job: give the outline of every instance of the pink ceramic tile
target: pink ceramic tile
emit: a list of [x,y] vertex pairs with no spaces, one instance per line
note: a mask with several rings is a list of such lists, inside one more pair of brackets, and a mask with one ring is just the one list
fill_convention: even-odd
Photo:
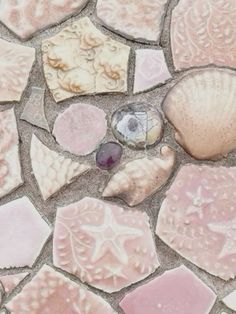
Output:
[[[27,84],[29,75],[35,58],[35,49],[6,41],[7,40],[0,39],[0,102],[15,101],[19,101],[25,88]],[[3,3],[1,0],[0,5]],[[0,13],[1,15],[1,8]]]
[[167,80],[171,78],[171,75],[169,71],[166,63],[164,54],[162,50],[144,49],[136,50],[135,70],[134,85],[134,90],[133,88],[134,93],[138,93],[152,88],[157,85],[163,83]]
[[[21,175],[21,167],[19,157],[19,139],[14,109],[2,111],[0,113],[0,198],[6,195],[23,183]],[[0,92],[1,94],[1,87]]]
[[46,200],[61,189],[64,186],[72,182],[81,175],[91,169],[91,166],[86,163],[81,163],[65,157],[61,154],[57,152],[50,149],[46,146],[33,134],[31,142],[30,155],[33,172],[44,200]]
[[0,282],[1,282],[4,288],[4,290],[6,294],[10,294],[15,287],[29,274],[28,272],[25,272],[21,273],[10,275],[1,276],[0,278]]
[[184,257],[208,272],[225,280],[236,277],[236,237],[235,233],[236,219],[236,167],[220,167],[200,166],[188,164],[182,167],[178,173],[172,185],[166,194],[166,198],[162,204],[159,214],[156,231],[158,236],[168,245]]
[[108,27],[113,29],[117,32],[134,39],[141,40],[155,41],[159,40],[160,35],[162,28],[162,20],[164,16],[165,12],[165,5],[167,4],[167,0],[160,0],[156,1],[150,0],[98,0],[97,5],[97,15],[100,20]]
[[81,103],[72,105],[57,117],[54,125],[53,132],[57,142],[62,146],[64,150],[68,151],[76,155],[87,155],[93,152],[96,148],[101,142],[105,136],[107,131],[107,124],[106,115],[104,111],[94,106]]
[[27,266],[31,267],[39,255],[42,248],[51,233],[51,229],[45,221],[41,217],[27,197],[20,198],[0,206],[0,268],[20,267]]
[[142,313],[151,314],[209,314],[216,299],[216,296],[211,289],[206,286],[200,279],[184,266],[183,265],[175,269],[166,272],[159,277],[138,288],[132,292],[126,295],[126,297],[121,301],[120,305],[126,314],[144,314]]
[[115,312],[108,303],[105,302],[102,298],[97,296],[89,291],[84,287],[75,283],[50,267],[46,265],[44,265],[32,280],[22,290],[19,294],[14,297],[10,302],[6,304],[7,309],[11,311],[11,314],[90,314],[115,314]]
[[176,7],[173,9],[171,24],[171,42],[174,65],[177,70],[192,67],[213,64],[224,66],[236,67],[236,34],[235,30],[236,26],[236,17],[235,13],[236,9],[236,4],[235,0],[219,0],[221,1],[211,0],[206,1],[204,0],[180,0]]
[[0,2],[0,21],[4,23],[8,28],[16,34],[23,39],[26,39],[34,33],[39,30],[46,27],[57,23],[73,14],[78,14],[85,5],[87,4],[88,0],[21,0],[22,1],[14,0],[5,0]]
[[53,259],[55,266],[74,274],[84,281],[93,286],[108,292],[113,292],[121,289],[150,275],[159,265],[156,254],[154,243],[150,229],[149,220],[146,214],[134,210],[130,211],[114,204],[87,197],[76,203],[64,207],[58,208],[57,212],[54,236]]

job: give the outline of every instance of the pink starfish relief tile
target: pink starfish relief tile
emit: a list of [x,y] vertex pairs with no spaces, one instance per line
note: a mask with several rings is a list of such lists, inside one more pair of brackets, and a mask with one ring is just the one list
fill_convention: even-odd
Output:
[[87,197],[78,202],[64,207],[58,208],[55,227],[53,254],[54,265],[75,275],[83,281],[88,283],[93,286],[108,292],[113,292],[121,289],[150,275],[159,265],[156,254],[154,243],[150,229],[149,220],[146,214],[133,210],[127,210],[114,204]]
[[212,64],[224,66],[236,67],[236,15],[235,17],[236,4],[235,0],[219,0],[221,1],[211,0],[206,1],[204,0],[180,0],[176,7],[174,8],[171,21],[171,43],[174,65],[177,70],[192,67]]
[[142,92],[152,88],[159,84],[164,83],[172,77],[169,71],[166,63],[164,54],[162,50],[144,49],[137,49],[136,52],[135,68],[134,87],[133,91],[136,93]]
[[107,303],[100,297],[89,291],[84,287],[75,283],[50,267],[46,265],[44,265],[32,280],[27,284],[25,286],[19,294],[14,297],[10,302],[6,304],[6,308],[13,314],[70,314],[115,314],[115,312],[108,303]]
[[200,166],[188,164],[182,167],[179,171],[172,185],[166,194],[166,198],[162,204],[159,214],[156,231],[157,235],[169,246],[190,261],[211,274],[219,277],[225,280],[235,277],[236,273],[236,194],[236,167],[220,167]]
[[158,277],[128,294],[125,297],[121,302],[120,305],[126,314],[141,314],[145,313],[150,314],[209,314],[216,300],[216,294],[202,282],[197,276],[184,266],[183,265],[177,268],[167,271],[162,275]]
[[0,198],[6,195],[23,183],[21,175],[21,167],[19,157],[19,139],[14,109],[2,111],[0,113]]
[[88,0],[44,0],[40,1],[36,0],[23,0],[19,1],[11,0],[0,1],[0,21],[4,23],[7,27],[21,38],[26,39],[30,36],[37,31],[46,27],[57,23],[63,20],[73,14],[78,14],[84,7],[87,4]]
[[43,220],[33,205],[27,197],[20,198],[0,206],[0,268],[22,267],[27,266],[31,267],[39,255],[42,248],[51,233],[51,230],[47,223]]
[[[20,45],[6,41],[7,40],[0,39],[0,102],[15,101],[19,101],[26,86],[28,82],[29,75],[35,58],[35,49],[33,48]],[[0,6],[4,2],[0,1]]]
[[1,276],[0,278],[0,282],[2,283],[4,290],[6,294],[10,294],[17,285],[30,273],[27,272],[23,272],[21,273],[10,275]]

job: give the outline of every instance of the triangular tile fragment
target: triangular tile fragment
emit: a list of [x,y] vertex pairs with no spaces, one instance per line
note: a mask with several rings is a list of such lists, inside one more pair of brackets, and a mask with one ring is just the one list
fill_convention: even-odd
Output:
[[222,300],[225,305],[232,310],[236,311],[236,290],[233,291]]
[[0,282],[1,282],[4,288],[6,294],[10,294],[15,287],[29,274],[28,272],[24,272],[22,273],[21,273],[10,275],[1,276],[0,278]]
[[46,119],[44,108],[44,99],[45,89],[40,88],[36,87],[32,87],[31,91],[31,95],[28,101],[25,106],[23,113],[21,115],[20,119],[24,120],[34,125],[44,129],[50,132],[48,123]]
[[91,169],[91,166],[77,162],[76,162],[69,158],[66,158],[58,152],[51,150],[46,146],[33,134],[31,144],[30,155],[33,172],[44,200],[48,199],[52,195],[61,189],[65,185],[70,183],[80,175]]

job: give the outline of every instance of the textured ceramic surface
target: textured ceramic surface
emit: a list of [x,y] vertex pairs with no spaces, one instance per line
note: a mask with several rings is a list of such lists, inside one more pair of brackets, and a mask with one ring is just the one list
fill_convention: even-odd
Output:
[[162,275],[138,288],[129,294],[122,300],[120,304],[125,313],[126,314],[144,314],[142,313],[152,314],[209,314],[216,299],[215,293],[211,290],[193,273],[184,266],[183,265],[175,269],[166,272]]
[[185,68],[200,66],[211,64],[222,66],[236,67],[236,9],[236,4],[235,0],[211,0],[207,1],[203,0],[180,0],[176,7],[173,9],[171,24],[171,43],[174,65],[177,70]]
[[55,151],[51,150],[46,146],[33,134],[31,144],[30,154],[32,167],[33,172],[44,200],[48,199],[52,195],[57,192],[64,186],[70,183],[82,174],[86,172],[92,168],[88,164],[84,164],[77,162],[72,161],[70,158],[66,158]]
[[39,30],[49,26],[50,25],[55,24],[75,13],[79,13],[83,7],[87,4],[88,0],[44,0],[40,1],[36,0],[12,0],[2,0],[0,3],[0,21],[6,25],[7,27],[21,38],[26,39],[34,33]]
[[28,272],[24,272],[22,273],[21,273],[10,275],[1,276],[0,278],[0,282],[2,283],[4,290],[7,295],[11,293],[15,287],[17,287],[22,280],[29,274]]
[[118,197],[125,201],[129,206],[134,206],[140,203],[148,197],[157,191],[160,187],[164,185],[172,174],[175,163],[175,153],[173,149],[167,146],[162,146],[159,157],[152,158],[144,157],[146,158],[135,159],[124,164],[119,171],[112,176],[104,190],[103,197]]
[[121,289],[150,275],[159,265],[149,224],[149,219],[147,215],[138,211],[125,209],[112,203],[104,202],[100,200],[86,197],[80,201],[57,209],[56,223],[54,233],[53,260],[55,266],[74,274],[82,280],[97,288],[101,289],[107,292],[113,292]]
[[106,26],[127,37],[130,37],[137,40],[158,41],[161,33],[162,22],[165,12],[165,5],[167,4],[167,0],[161,0],[157,1],[149,0],[98,0],[97,5],[97,16]]
[[21,313],[28,314],[78,314],[82,313],[91,314],[115,314],[115,312],[102,298],[97,296],[86,289],[70,280],[47,265],[44,265],[32,280],[32,281],[25,286],[21,292],[6,305],[7,309],[11,311],[11,314],[17,314]]
[[[0,38],[0,102],[20,101],[22,94],[25,89],[27,85],[30,72],[35,59],[35,49],[33,48],[24,46],[9,42]],[[1,0],[0,5],[3,3]]]
[[57,142],[62,146],[64,150],[77,155],[87,155],[93,152],[97,147],[106,135],[107,129],[107,124],[106,115],[104,111],[94,106],[88,104],[80,103],[71,105],[67,110],[66,110],[58,116],[54,123],[53,134],[55,137]]
[[130,48],[123,44],[110,38],[98,30],[87,17],[85,17],[73,23],[54,36],[44,41],[42,45],[44,70],[46,79],[55,101],[61,101],[65,99],[70,98],[76,95],[83,95],[100,93],[123,92],[127,92],[127,79],[128,63]]
[[165,99],[163,105],[163,110],[168,120],[172,123],[175,128],[175,138],[179,144],[183,146],[185,150],[198,159],[219,159],[226,155],[231,151],[236,148],[236,139],[235,135],[236,129],[236,124],[234,123],[236,116],[236,76],[235,72],[230,70],[217,68],[207,68],[209,69],[196,70],[187,75],[181,80],[170,90]]
[[144,49],[137,49],[136,52],[135,65],[134,84],[133,93],[139,93],[155,87],[159,84],[162,84],[172,77],[167,66],[164,54],[162,50]]

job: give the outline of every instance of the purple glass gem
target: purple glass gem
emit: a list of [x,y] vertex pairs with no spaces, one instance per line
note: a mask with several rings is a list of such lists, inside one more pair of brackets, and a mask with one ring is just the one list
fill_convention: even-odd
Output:
[[116,166],[120,161],[123,151],[123,150],[120,144],[113,142],[108,142],[106,143],[101,145],[96,155],[96,163],[99,168],[105,170],[109,170]]

